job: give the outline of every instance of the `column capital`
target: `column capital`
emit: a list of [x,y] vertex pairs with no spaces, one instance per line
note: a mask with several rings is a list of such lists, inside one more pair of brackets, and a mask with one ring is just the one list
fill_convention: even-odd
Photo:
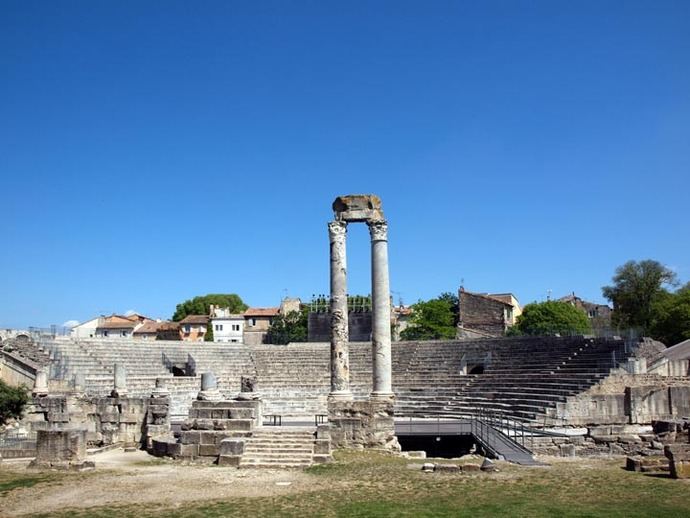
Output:
[[335,220],[328,223],[329,235],[331,241],[341,238],[341,239],[345,237],[347,230],[347,222]]
[[387,241],[387,230],[388,228],[386,220],[376,220],[374,221],[367,221],[371,238],[371,241]]

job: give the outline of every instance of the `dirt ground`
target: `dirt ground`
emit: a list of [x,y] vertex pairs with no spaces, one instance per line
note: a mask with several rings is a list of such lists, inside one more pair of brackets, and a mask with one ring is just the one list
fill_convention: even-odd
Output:
[[[241,470],[204,465],[175,463],[154,458],[142,451],[126,453],[120,450],[113,450],[88,458],[96,462],[96,469],[90,472],[66,475],[58,481],[15,490],[0,500],[0,516],[18,516],[37,513],[48,513],[66,508],[83,508],[108,505],[112,506],[142,503],[174,506],[193,501],[219,499],[226,497],[266,497],[297,493],[315,489],[315,481],[301,471],[285,470]],[[26,463],[5,462],[0,469],[26,473]]]

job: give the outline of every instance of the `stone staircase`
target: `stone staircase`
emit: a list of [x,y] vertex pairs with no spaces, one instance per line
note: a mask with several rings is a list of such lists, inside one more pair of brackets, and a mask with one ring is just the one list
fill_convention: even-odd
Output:
[[297,427],[281,428],[263,427],[254,431],[251,437],[246,440],[244,453],[240,462],[240,468],[302,468],[309,467],[313,462],[314,451],[315,427]]

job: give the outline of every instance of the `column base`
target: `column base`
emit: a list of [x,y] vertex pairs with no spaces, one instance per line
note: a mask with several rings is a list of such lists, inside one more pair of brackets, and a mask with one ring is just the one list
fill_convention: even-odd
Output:
[[353,394],[349,391],[333,391],[329,393],[328,398],[329,401],[333,400],[334,401],[353,401]]
[[371,392],[368,399],[373,400],[379,401],[386,400],[394,400],[396,395],[392,392]]

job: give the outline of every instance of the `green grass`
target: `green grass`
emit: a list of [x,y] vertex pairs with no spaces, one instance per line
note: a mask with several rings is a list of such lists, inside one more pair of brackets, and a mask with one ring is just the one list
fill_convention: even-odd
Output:
[[[690,482],[624,471],[622,459],[602,461],[559,462],[548,468],[525,468],[502,464],[500,473],[489,474],[424,473],[405,467],[411,460],[369,453],[338,453],[338,463],[312,467],[306,472],[313,482],[310,490],[277,497],[240,498],[186,504],[171,509],[163,503],[156,506],[124,506],[65,511],[51,516],[102,517],[143,516],[190,517],[309,516],[340,517],[487,517],[492,516],[577,517],[615,517],[670,516],[690,516]],[[19,480],[17,487],[28,487]]]

